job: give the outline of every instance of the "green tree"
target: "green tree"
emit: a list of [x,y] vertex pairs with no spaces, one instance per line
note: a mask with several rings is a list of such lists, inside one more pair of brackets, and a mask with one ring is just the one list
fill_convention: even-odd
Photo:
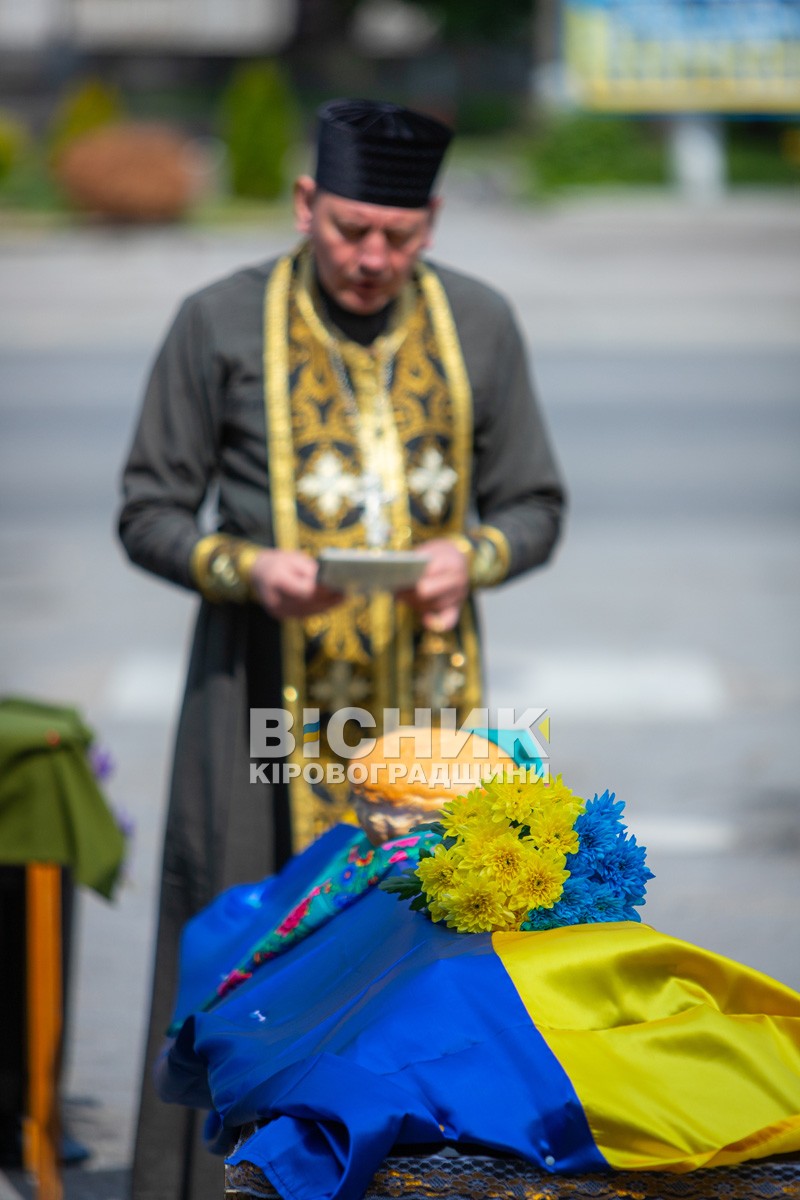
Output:
[[417,0],[419,4],[442,22],[442,35],[449,40],[478,42],[483,41],[498,42],[529,30],[534,6],[534,0],[503,0],[493,3],[488,0]]
[[6,179],[21,160],[29,145],[30,140],[26,129],[19,121],[10,114],[0,110],[0,182]]
[[272,61],[259,61],[237,66],[221,98],[220,107],[221,135],[227,147],[231,188],[237,196],[271,200],[281,194],[285,181],[285,159],[298,133],[298,110],[291,87],[278,65]]

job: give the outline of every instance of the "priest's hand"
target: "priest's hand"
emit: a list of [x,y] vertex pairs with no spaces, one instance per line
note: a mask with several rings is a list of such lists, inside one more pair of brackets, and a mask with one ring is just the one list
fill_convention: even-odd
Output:
[[422,576],[414,589],[400,594],[399,598],[405,601],[422,614],[422,625],[435,632],[445,632],[454,628],[458,621],[461,609],[470,591],[468,557],[448,538],[438,538],[419,545],[418,549],[428,555],[430,560]]
[[273,549],[265,549],[258,555],[251,570],[250,585],[255,597],[270,614],[277,619],[308,616],[327,610],[342,601],[341,593],[319,585],[317,581],[318,564],[314,558],[304,552]]

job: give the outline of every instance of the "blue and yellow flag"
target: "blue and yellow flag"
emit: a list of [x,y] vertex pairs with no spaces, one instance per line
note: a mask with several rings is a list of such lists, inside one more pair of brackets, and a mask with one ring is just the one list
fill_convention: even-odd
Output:
[[[228,1152],[240,1125],[270,1119],[232,1158],[254,1162],[286,1200],[356,1200],[393,1147],[447,1143],[521,1155],[541,1169],[572,1174],[617,1168],[684,1171],[800,1149],[800,995],[752,970],[631,921],[527,933],[457,934],[373,887],[286,953],[267,962],[210,1010],[189,1015],[160,1065],[159,1084],[164,1099],[212,1108],[206,1135],[217,1151]],[[336,858],[354,830],[339,826],[270,883],[228,892],[188,928],[181,1016],[210,988],[230,964],[321,875],[326,854]]]

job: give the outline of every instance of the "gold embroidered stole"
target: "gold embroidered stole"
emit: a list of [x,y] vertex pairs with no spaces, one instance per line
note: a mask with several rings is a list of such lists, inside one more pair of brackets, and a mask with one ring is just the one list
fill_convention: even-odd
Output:
[[[307,246],[279,261],[269,280],[265,298],[264,366],[270,493],[276,546],[317,555],[324,547],[363,548],[369,545],[364,517],[366,474],[381,491],[387,512],[387,548],[408,550],[433,537],[463,532],[470,490],[472,443],[471,393],[458,338],[444,290],[435,274],[423,265],[396,304],[396,316],[388,331],[367,348],[344,338],[322,319]],[[349,596],[336,608],[309,618],[282,622],[283,701],[293,717],[296,747],[290,761],[300,770],[290,784],[293,842],[296,852],[349,813],[349,785],[327,783],[329,755],[324,735],[326,719],[338,709],[353,706],[369,710],[380,734],[383,709],[397,708],[403,723],[414,721],[414,707],[456,707],[461,717],[481,702],[480,660],[471,607],[465,606],[458,628],[447,636],[424,633],[413,611],[388,593]],[[307,768],[313,760],[326,772],[321,784]]]

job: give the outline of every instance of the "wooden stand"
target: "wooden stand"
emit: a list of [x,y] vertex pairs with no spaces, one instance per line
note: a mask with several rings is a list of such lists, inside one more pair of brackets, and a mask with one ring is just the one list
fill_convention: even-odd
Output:
[[37,1177],[36,1200],[62,1200],[63,1192],[59,1160],[58,1077],[62,1016],[61,875],[61,867],[51,864],[30,863],[26,866],[27,1019],[28,1097],[23,1133],[23,1159],[25,1167]]

